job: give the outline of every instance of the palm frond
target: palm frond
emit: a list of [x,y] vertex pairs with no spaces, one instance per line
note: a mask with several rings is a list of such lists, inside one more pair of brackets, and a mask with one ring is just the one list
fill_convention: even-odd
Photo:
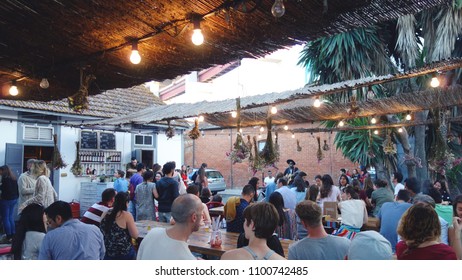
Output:
[[396,44],[396,48],[406,66],[413,69],[416,65],[416,60],[419,55],[419,44],[418,38],[416,35],[415,28],[416,20],[414,15],[406,15],[398,18],[397,23],[398,36]]

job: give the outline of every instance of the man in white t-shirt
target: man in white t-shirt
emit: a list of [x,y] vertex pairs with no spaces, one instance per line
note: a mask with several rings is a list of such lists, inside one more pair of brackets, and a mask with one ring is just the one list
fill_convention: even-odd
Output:
[[405,188],[406,187],[402,184],[403,176],[400,172],[394,172],[393,178],[392,182],[394,186],[394,196],[396,200],[397,195],[399,191]]
[[272,171],[270,170],[267,171],[268,176],[264,178],[264,187],[268,186],[266,185],[271,183],[274,182],[275,178],[272,175]]
[[194,260],[196,259],[188,248],[187,240],[191,234],[199,229],[201,220],[203,207],[201,201],[198,197],[191,194],[184,194],[177,197],[172,204],[171,212],[172,216],[175,221],[174,225],[168,228],[154,228],[148,233],[141,243],[137,256],[137,260]]

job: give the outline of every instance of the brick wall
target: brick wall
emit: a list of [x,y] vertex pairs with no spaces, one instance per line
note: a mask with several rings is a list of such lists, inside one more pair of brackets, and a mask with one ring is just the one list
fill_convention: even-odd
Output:
[[[344,158],[341,152],[336,150],[333,144],[335,133],[303,133],[297,134],[295,139],[292,138],[290,133],[279,133],[280,161],[276,165],[282,173],[287,166],[286,160],[290,158],[297,162],[296,166],[301,170],[307,173],[310,183],[314,183],[314,176],[318,174],[331,174],[335,183],[340,173],[340,168],[353,169],[356,165]],[[188,138],[187,133],[184,134],[185,140],[184,154],[185,156],[185,164],[190,166],[199,167],[202,162],[206,162],[209,168],[213,168],[219,170],[223,175],[226,180],[228,188],[239,188],[245,185],[254,174],[249,170],[247,161],[233,165],[230,160],[226,158],[226,152],[230,151],[235,140],[236,129],[224,129],[222,130],[212,130],[204,131],[204,136],[194,141]],[[329,151],[323,151],[324,159],[318,162],[317,157],[318,144],[315,136],[321,137],[321,149],[324,144],[325,139],[330,147]],[[257,128],[246,128],[243,130],[245,141],[247,141],[246,135],[257,136],[259,132]],[[296,142],[298,138],[302,151],[298,153]],[[264,132],[259,140],[264,140],[266,137],[266,132]],[[302,125],[297,126],[290,126],[290,129],[300,127],[307,127]],[[273,172],[273,177],[278,170],[270,168]],[[256,176],[261,177],[260,171]]]

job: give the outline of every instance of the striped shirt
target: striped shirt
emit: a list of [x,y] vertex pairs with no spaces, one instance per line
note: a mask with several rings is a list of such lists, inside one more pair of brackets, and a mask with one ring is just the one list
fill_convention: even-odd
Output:
[[85,212],[83,217],[81,218],[81,222],[88,224],[92,224],[98,226],[99,228],[102,218],[105,216],[109,209],[111,209],[108,205],[103,203],[104,202],[98,202],[100,203],[96,203],[92,206]]

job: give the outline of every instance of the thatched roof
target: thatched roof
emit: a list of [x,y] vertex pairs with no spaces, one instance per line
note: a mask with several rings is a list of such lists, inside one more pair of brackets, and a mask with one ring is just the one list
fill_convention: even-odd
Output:
[[[97,80],[90,86],[90,95],[116,88],[126,88],[153,80],[159,81],[216,65],[224,64],[245,57],[260,57],[278,49],[316,38],[339,33],[347,30],[397,18],[402,15],[415,13],[439,5],[453,3],[448,0],[342,0],[316,1],[284,1],[286,11],[283,17],[276,19],[270,14],[274,0],[224,0],[190,1],[163,0],[121,1],[96,0],[88,1],[67,1],[45,0],[40,1],[10,0],[0,4],[0,83],[2,87],[2,98],[24,100],[55,100],[72,95],[78,90],[80,83],[80,68],[95,75]],[[201,27],[205,37],[205,43],[199,47],[192,44],[190,39],[192,30],[191,20],[195,14],[202,17]],[[128,59],[132,43],[137,41],[142,60],[139,65],[132,65]],[[11,80],[16,80],[21,92],[17,97],[8,96],[7,91]],[[50,86],[47,90],[39,88],[39,82],[44,77],[48,78]]]

